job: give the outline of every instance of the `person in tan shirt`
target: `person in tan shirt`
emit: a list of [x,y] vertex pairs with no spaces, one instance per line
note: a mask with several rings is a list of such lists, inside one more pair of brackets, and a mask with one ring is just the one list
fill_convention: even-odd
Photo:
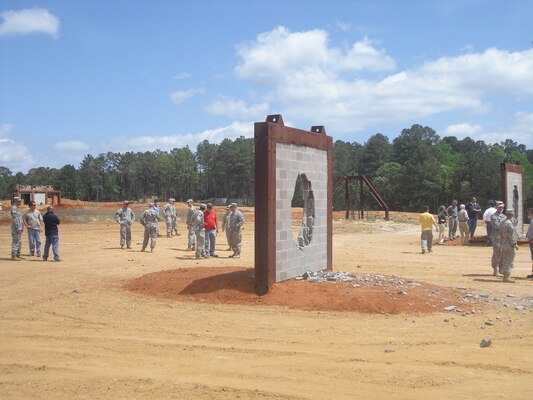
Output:
[[29,209],[23,216],[23,221],[24,225],[27,229],[29,245],[29,256],[34,256],[41,257],[41,234],[44,225],[43,218],[40,212],[36,208],[36,203],[33,201],[29,201]]

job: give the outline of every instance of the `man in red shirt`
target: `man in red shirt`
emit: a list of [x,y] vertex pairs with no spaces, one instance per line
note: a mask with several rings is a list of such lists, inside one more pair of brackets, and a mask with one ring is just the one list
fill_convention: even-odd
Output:
[[215,253],[215,247],[216,237],[218,233],[218,229],[217,216],[213,209],[213,204],[208,202],[207,208],[204,212],[204,218],[205,240],[205,253],[212,257],[219,257]]

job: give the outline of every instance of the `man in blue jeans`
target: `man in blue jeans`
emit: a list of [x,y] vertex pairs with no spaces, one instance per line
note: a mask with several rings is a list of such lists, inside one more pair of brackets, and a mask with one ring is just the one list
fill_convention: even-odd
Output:
[[478,213],[482,211],[477,201],[476,197],[472,197],[470,201],[466,206],[466,210],[468,214],[468,224],[470,235],[472,239],[477,226]]
[[37,257],[41,257],[41,237],[43,218],[40,212],[36,209],[36,205],[35,201],[29,201],[29,209],[23,216],[23,222],[27,229],[29,244],[29,255],[32,256],[37,255]]
[[213,209],[213,204],[208,202],[207,206],[207,210],[203,211],[204,215],[205,242],[205,253],[211,257],[219,257],[215,253],[215,247],[216,237],[218,233],[218,224],[217,215]]
[[43,256],[43,261],[47,261],[49,254],[49,249],[51,244],[54,257],[54,261],[59,262],[61,261],[61,258],[59,257],[58,248],[59,237],[57,224],[58,226],[60,222],[58,217],[54,214],[54,210],[53,206],[48,206],[47,211],[43,217],[45,228],[45,237],[46,237]]

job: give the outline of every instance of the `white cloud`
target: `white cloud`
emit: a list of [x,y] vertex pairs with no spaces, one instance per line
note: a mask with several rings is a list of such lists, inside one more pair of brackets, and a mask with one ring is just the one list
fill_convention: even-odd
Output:
[[448,126],[444,131],[444,135],[455,136],[461,139],[467,136],[475,140],[482,140],[488,143],[495,144],[510,139],[520,144],[524,144],[528,148],[533,148],[533,113],[518,112],[514,114],[513,119],[507,128],[493,129],[485,129],[479,125],[474,125],[467,123],[456,124]]
[[248,137],[253,137],[254,131],[254,126],[252,122],[233,122],[231,125],[195,133],[191,133],[170,135],[148,136],[129,137],[127,138],[123,137],[115,139],[108,144],[102,144],[102,147],[106,149],[105,151],[116,151],[120,152],[133,151],[153,151],[157,149],[164,150],[170,150],[175,147],[179,148],[187,145],[192,148],[202,141],[207,140],[212,143],[217,143],[227,138],[234,139],[241,136]]
[[192,75],[189,73],[185,72],[181,72],[172,77],[172,79],[180,80],[189,78]]
[[236,52],[241,60],[234,73],[242,79],[268,85],[270,91],[264,96],[272,108],[276,108],[297,121],[303,120],[313,123],[327,123],[328,130],[339,133],[360,132],[372,126],[415,120],[446,112],[457,111],[480,114],[489,112],[494,107],[491,96],[532,96],[533,86],[528,83],[533,75],[533,50],[511,52],[492,48],[480,53],[471,53],[428,61],[420,66],[381,75],[396,68],[395,61],[366,37],[354,44],[348,50],[331,47],[326,32],[319,30],[292,33],[283,27],[278,27],[270,32],[260,34],[254,42],[241,45]]
[[505,94],[522,93],[533,94],[533,85],[524,84],[530,81],[533,74],[533,50],[518,52],[510,52],[493,48],[491,48],[482,53],[471,53],[455,57],[444,57],[432,62],[427,63],[415,72],[433,78],[453,89],[457,88],[474,94],[488,94],[492,93]]
[[4,166],[13,171],[25,171],[35,166],[35,162],[27,147],[11,139],[4,138],[0,138],[0,165]]
[[194,88],[192,89],[180,91],[176,91],[170,94],[170,97],[175,106],[179,106],[185,101],[197,94],[201,94],[205,92],[203,88]]
[[493,143],[498,143],[508,139],[513,140],[520,144],[524,144],[529,149],[533,148],[533,113],[519,112],[515,113],[514,118],[509,127],[491,132],[485,132],[479,136],[481,140]]
[[0,126],[0,136],[2,135],[6,135],[10,133],[14,127],[12,124],[9,124],[7,123]]
[[512,127],[513,130],[527,136],[533,141],[533,113],[528,113],[521,111],[516,113],[515,114],[515,122]]
[[16,11],[10,10],[0,14],[4,21],[0,25],[0,35],[24,35],[36,33],[41,33],[48,34],[56,38],[58,37],[59,32],[60,22],[58,18],[45,9],[38,8],[26,9]]
[[75,140],[69,140],[71,141],[66,141],[58,142],[54,144],[54,147],[61,150],[82,151],[87,151],[90,147],[89,145],[81,141]]
[[459,138],[463,138],[468,136],[472,137],[477,133],[481,132],[482,130],[481,126],[477,125],[473,125],[468,123],[459,123],[461,124],[456,124],[448,126],[443,132],[443,136],[455,136]]
[[265,103],[256,104],[248,106],[243,100],[237,100],[229,98],[222,98],[213,101],[205,108],[209,113],[217,115],[224,115],[230,118],[236,118],[250,120],[263,118],[269,110],[269,104],[265,102]]
[[329,46],[329,37],[325,31],[319,30],[291,33],[287,28],[280,26],[269,32],[259,34],[256,41],[238,46],[238,54],[242,59],[242,63],[235,68],[236,75],[243,79],[251,79],[263,83],[278,83],[287,82],[296,71],[305,75],[324,75],[331,79],[335,77],[337,73],[342,71],[353,72],[365,69],[375,71],[383,71],[395,68],[395,61],[383,51],[375,49],[368,38],[356,43],[348,50]]
[[345,32],[349,30],[350,29],[350,25],[351,24],[340,21],[336,21],[336,25],[340,30]]

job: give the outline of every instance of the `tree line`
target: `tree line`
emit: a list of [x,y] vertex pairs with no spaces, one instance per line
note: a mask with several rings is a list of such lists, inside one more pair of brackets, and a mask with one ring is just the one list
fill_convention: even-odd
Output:
[[[334,144],[334,180],[344,175],[368,175],[392,210],[405,211],[418,211],[422,205],[429,205],[433,211],[441,204],[448,205],[453,198],[465,203],[474,194],[482,206],[490,199],[498,199],[500,195],[500,162],[518,163],[524,166],[525,207],[533,207],[533,151],[511,140],[495,144],[476,141],[468,137],[460,140],[452,136],[441,138],[432,128],[418,125],[405,129],[391,142],[388,137],[380,133],[373,135],[363,144],[338,140]],[[39,167],[30,169],[26,174],[20,172],[13,174],[8,168],[0,166],[0,198],[8,198],[14,185],[49,185],[63,192],[63,197],[91,201],[120,201],[124,199],[135,200],[146,196],[171,197],[184,202],[187,198],[206,199],[217,197],[254,199],[254,140],[241,137],[234,140],[226,139],[218,144],[202,141],[194,152],[187,146],[166,151],[114,153],[110,152],[97,155],[86,155],[78,167],[68,164],[60,168]],[[344,185],[334,193],[334,209],[344,208]],[[350,187],[354,208],[358,194],[354,183]],[[367,201],[370,208],[378,205]]]

